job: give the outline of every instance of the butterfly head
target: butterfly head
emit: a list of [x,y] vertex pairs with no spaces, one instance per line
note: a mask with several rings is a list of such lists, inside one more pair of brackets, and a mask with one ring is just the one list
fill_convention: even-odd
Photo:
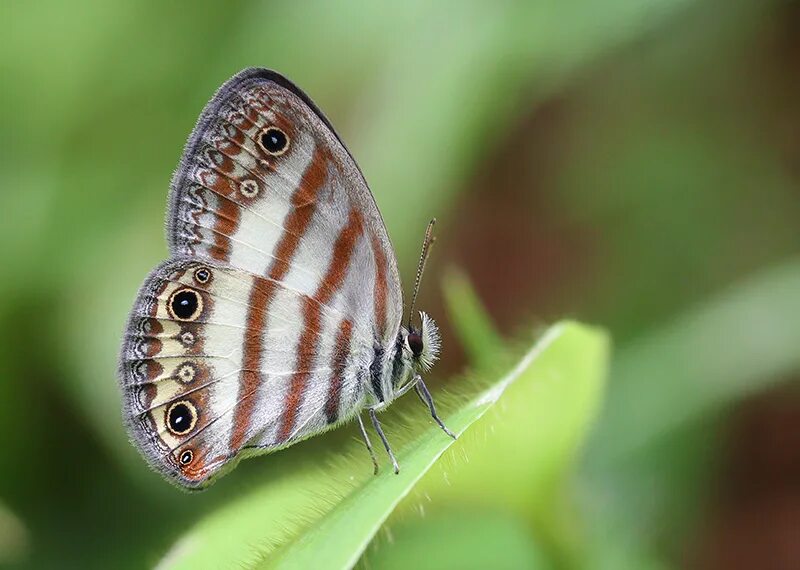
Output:
[[412,326],[405,337],[405,352],[410,355],[414,367],[417,372],[426,372],[430,370],[438,358],[441,346],[441,340],[437,325],[425,312],[420,312],[421,327],[418,329]]

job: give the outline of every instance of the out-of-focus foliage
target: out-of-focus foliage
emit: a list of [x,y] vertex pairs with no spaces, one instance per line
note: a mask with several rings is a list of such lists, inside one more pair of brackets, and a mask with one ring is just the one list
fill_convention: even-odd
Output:
[[[352,426],[243,465],[204,494],[183,495],[148,470],[123,433],[114,375],[121,329],[141,278],[165,255],[163,220],[167,186],[186,136],[204,103],[221,81],[250,64],[275,68],[300,84],[330,116],[365,172],[386,221],[408,286],[423,225],[435,214],[441,234],[428,269],[420,305],[445,325],[444,354],[428,383],[453,411],[478,388],[462,378],[499,379],[518,343],[530,345],[530,329],[569,316],[608,328],[615,344],[605,402],[587,370],[600,368],[601,351],[570,358],[572,348],[555,344],[535,361],[537,381],[518,383],[411,489],[365,551],[363,566],[394,568],[418,565],[565,568],[665,568],[681,562],[697,542],[716,496],[711,492],[724,446],[719,435],[731,410],[753,395],[789,381],[798,373],[798,278],[800,126],[800,10],[792,0],[542,0],[410,2],[72,2],[11,0],[0,4],[0,189],[0,562],[25,567],[137,567],[174,561],[193,548],[192,535],[249,512],[248,535],[211,531],[200,547],[235,553],[229,564],[254,563],[312,522],[303,505],[314,498],[317,515],[371,505],[341,483],[350,471],[354,490],[382,486],[384,479],[366,482],[370,461],[350,463]],[[401,402],[402,441],[412,442],[434,433]],[[275,536],[258,527],[260,508],[287,516]],[[466,272],[486,306],[485,312],[461,273],[442,273],[454,265]],[[377,526],[391,511],[392,501],[370,520]]]

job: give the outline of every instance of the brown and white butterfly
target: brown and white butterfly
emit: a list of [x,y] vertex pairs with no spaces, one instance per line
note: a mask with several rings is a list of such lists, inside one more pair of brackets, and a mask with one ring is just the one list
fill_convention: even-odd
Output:
[[[366,410],[397,471],[397,464],[375,414],[413,387],[446,433],[419,373],[432,367],[441,345],[435,323],[423,312],[419,328],[402,325],[403,301],[395,256],[378,208],[360,170],[331,125],[309,97],[279,73],[264,69],[246,69],[224,83],[203,111],[189,139],[171,185],[167,219],[167,235],[171,257],[148,276],[140,290],[126,328],[119,369],[125,419],[131,439],[151,466],[174,482],[189,488],[203,487],[241,457],[274,451],[356,418],[377,470],[377,463],[359,413]],[[414,296],[432,238],[428,226]]]

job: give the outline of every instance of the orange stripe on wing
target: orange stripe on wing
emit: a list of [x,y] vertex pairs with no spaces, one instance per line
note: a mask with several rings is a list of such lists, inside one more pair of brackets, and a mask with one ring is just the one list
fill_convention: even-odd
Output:
[[292,196],[292,209],[284,225],[284,231],[280,241],[275,251],[275,259],[269,275],[271,279],[279,280],[283,279],[290,269],[292,260],[302,238],[310,225],[316,206],[318,194],[326,181],[328,158],[321,150],[315,150],[314,156],[301,181],[299,187]]
[[210,256],[214,259],[226,262],[230,260],[231,250],[231,238],[237,230],[240,220],[240,211],[239,206],[229,198],[235,191],[230,181],[223,174],[226,170],[220,166],[227,163],[230,170],[232,168],[232,163],[229,158],[219,151],[212,149],[207,151],[207,159],[208,165],[199,169],[196,175],[198,181],[207,189],[218,197],[218,206],[214,212],[213,243],[209,249]]
[[250,294],[245,339],[243,366],[239,382],[238,401],[235,409],[229,447],[232,455],[239,451],[245,442],[251,423],[257,400],[254,396],[262,380],[261,370],[264,349],[263,334],[267,326],[267,315],[277,287],[275,282],[283,279],[288,272],[293,258],[303,236],[308,229],[315,210],[317,195],[326,182],[328,158],[318,147],[297,189],[292,196],[292,209],[286,219],[282,236],[275,250],[275,259],[269,271],[270,280],[256,279]]
[[350,209],[346,226],[341,230],[333,247],[333,253],[326,273],[313,297],[305,297],[303,309],[304,327],[300,338],[296,366],[297,372],[293,375],[285,403],[281,427],[278,432],[278,441],[285,441],[289,438],[295,426],[297,416],[309,376],[305,371],[311,368],[319,347],[314,336],[320,328],[321,314],[321,306],[328,303],[344,282],[357,242],[363,231],[363,222],[361,214],[356,209]]
[[289,437],[296,421],[297,414],[299,410],[302,396],[309,374],[309,370],[317,351],[314,335],[319,328],[321,313],[319,306],[313,297],[303,296],[303,331],[299,339],[296,366],[296,372],[292,375],[290,387],[285,399],[281,425],[278,431],[277,440],[283,442]]
[[229,261],[231,253],[231,237],[236,232],[240,219],[240,209],[237,204],[229,200],[224,199],[219,201],[218,212],[214,220],[214,243],[209,252],[212,258],[221,261]]
[[263,333],[266,327],[267,314],[276,290],[275,282],[259,278],[255,278],[250,294],[243,354],[243,363],[239,381],[238,399],[234,414],[232,431],[229,446],[232,453],[237,452],[243,444],[248,431],[256,400],[253,396],[261,382],[261,376],[259,372],[263,356]]
[[375,325],[378,330],[378,336],[383,341],[386,330],[387,310],[387,259],[383,247],[378,238],[373,233],[372,240],[372,246],[376,269],[373,295],[374,299]]
[[335,423],[338,419],[339,408],[341,400],[341,394],[345,371],[347,363],[347,358],[349,354],[353,326],[352,321],[346,319],[341,322],[337,336],[332,365],[333,371],[332,375],[325,407],[325,411],[327,423]]

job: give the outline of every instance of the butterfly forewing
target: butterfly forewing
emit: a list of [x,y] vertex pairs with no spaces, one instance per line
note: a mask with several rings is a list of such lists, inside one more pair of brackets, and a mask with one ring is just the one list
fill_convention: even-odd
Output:
[[[168,217],[168,236],[173,254],[211,258],[258,275],[279,274],[295,288],[312,296],[327,269],[333,241],[344,230],[352,212],[360,214],[365,239],[372,245],[370,264],[380,260],[382,282],[372,287],[385,289],[387,311],[381,326],[395,335],[401,311],[392,312],[403,304],[396,264],[380,213],[358,167],[325,118],[299,89],[272,71],[257,69],[244,71],[223,85],[207,106],[189,140],[172,185],[171,208]],[[285,135],[285,146],[273,154],[268,144],[271,128]],[[368,318],[374,311],[358,313]]]
[[155,270],[143,285],[127,328],[120,373],[131,435],[150,463],[175,481],[186,486],[201,486],[246,449],[275,450],[348,419],[363,405],[370,385],[375,394],[382,390],[376,370],[385,369],[400,326],[402,301],[396,263],[380,214],[358,168],[325,118],[299,89],[274,72],[255,69],[242,72],[222,86],[204,111],[190,138],[173,181],[168,216],[168,238],[173,258]]

